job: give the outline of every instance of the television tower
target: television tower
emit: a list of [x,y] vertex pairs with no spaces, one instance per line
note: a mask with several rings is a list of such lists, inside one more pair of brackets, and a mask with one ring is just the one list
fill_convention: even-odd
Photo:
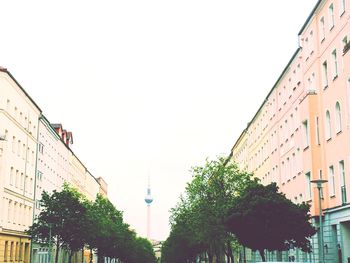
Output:
[[151,195],[150,178],[151,177],[148,177],[148,181],[147,194],[144,200],[146,200],[145,201],[147,205],[147,238],[150,239],[150,210],[150,206],[153,201],[153,197]]

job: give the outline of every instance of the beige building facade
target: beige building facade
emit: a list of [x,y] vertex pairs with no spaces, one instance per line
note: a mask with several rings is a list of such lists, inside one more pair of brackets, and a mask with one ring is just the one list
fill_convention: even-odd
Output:
[[[73,142],[73,134],[63,129],[62,124],[51,124],[43,114],[41,110],[14,78],[6,69],[0,67],[0,212],[0,262],[22,263],[37,262],[43,263],[52,262],[54,251],[50,252],[49,247],[31,243],[30,237],[26,233],[41,210],[40,199],[43,191],[51,192],[55,190],[60,191],[65,182],[74,187],[84,195],[88,200],[93,201],[99,193],[107,197],[107,184],[100,176],[97,180],[70,148]],[[63,250],[59,257],[59,262],[67,262],[68,255]],[[73,262],[81,262],[81,253],[77,253],[73,258]],[[90,255],[89,251],[85,251],[86,261]]]

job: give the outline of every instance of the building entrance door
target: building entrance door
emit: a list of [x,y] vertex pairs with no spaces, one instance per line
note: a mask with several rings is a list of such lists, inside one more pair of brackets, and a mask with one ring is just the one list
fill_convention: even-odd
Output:
[[341,248],[341,252],[339,254],[341,253],[342,257],[342,262],[345,263],[350,262],[350,221],[345,221],[347,222],[341,222],[340,225],[341,229],[340,227],[342,237],[342,241],[343,245],[339,248]]

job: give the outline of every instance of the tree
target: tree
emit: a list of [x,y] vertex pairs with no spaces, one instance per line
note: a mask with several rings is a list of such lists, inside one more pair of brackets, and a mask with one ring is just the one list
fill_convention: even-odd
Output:
[[118,239],[121,239],[127,228],[127,225],[124,224],[123,219],[122,212],[116,209],[114,205],[107,199],[100,195],[97,195],[95,202],[90,205],[88,212],[89,224],[89,229],[86,240],[88,246],[92,249],[97,249],[98,257],[98,262],[104,262],[104,256],[117,256],[118,251],[115,250],[119,243]]
[[230,232],[233,233],[241,244],[254,250],[259,251],[263,261],[266,261],[264,251],[266,249],[270,251],[276,250],[281,251],[289,249],[290,246],[297,247],[306,252],[310,252],[311,248],[309,239],[317,231],[310,225],[309,205],[305,203],[299,204],[295,204],[286,198],[284,194],[278,192],[277,184],[273,183],[266,186],[259,184],[251,185],[243,192],[241,196],[237,197],[231,209],[231,213],[227,221],[227,227]]
[[[192,168],[193,177],[191,182],[187,185],[185,193],[181,198],[179,203],[171,212],[171,216],[172,234],[175,236],[170,236],[173,241],[184,239],[179,233],[185,233],[190,237],[180,245],[188,245],[188,251],[200,248],[204,250],[200,251],[194,250],[198,253],[205,252],[208,256],[211,263],[216,256],[216,262],[224,262],[224,255],[227,255],[228,262],[233,261],[233,255],[231,247],[233,236],[226,231],[225,223],[232,201],[249,185],[255,183],[251,174],[239,171],[238,167],[232,163],[228,163],[226,158],[219,157],[215,160],[206,160],[205,165]],[[192,260],[190,252],[187,259]],[[177,247],[176,243],[168,247]]]
[[[28,232],[36,242],[47,244],[56,244],[56,251],[55,262],[58,262],[59,249],[63,248],[69,252],[69,263],[71,262],[73,254],[81,249],[84,251],[84,247],[88,246],[92,252],[96,248],[99,262],[104,262],[104,257],[117,258],[126,263],[151,263],[155,262],[155,258],[152,246],[148,240],[137,237],[135,232],[129,229],[129,225],[124,222],[122,213],[107,199],[98,194],[94,202],[87,201],[77,190],[65,184],[62,191],[53,191],[51,195],[44,191],[41,201],[42,209],[34,224],[30,228]],[[89,262],[93,262],[92,257]]]
[[64,248],[68,250],[69,254],[69,263],[71,260],[73,253],[81,249],[84,244],[83,237],[84,230],[81,221],[84,216],[86,209],[83,202],[82,203],[83,197],[78,191],[66,184],[65,184],[62,191],[59,192],[55,190],[50,194],[44,191],[40,202],[42,209],[35,222],[29,229],[28,232],[36,242],[50,244],[54,243],[56,246],[56,251],[55,262],[58,262],[58,255],[60,248]]
[[129,259],[124,262],[131,263],[155,263],[156,259],[152,244],[149,240],[144,238],[138,237],[135,236],[132,247],[133,251],[130,254]]

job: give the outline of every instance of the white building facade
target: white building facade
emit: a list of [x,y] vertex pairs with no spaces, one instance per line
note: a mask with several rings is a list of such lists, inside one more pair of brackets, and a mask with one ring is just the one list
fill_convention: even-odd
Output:
[[0,67],[0,178],[0,262],[22,262],[27,263],[30,259],[30,240],[28,236],[25,232],[33,222],[35,168],[36,158],[38,123],[41,110],[6,69]]

